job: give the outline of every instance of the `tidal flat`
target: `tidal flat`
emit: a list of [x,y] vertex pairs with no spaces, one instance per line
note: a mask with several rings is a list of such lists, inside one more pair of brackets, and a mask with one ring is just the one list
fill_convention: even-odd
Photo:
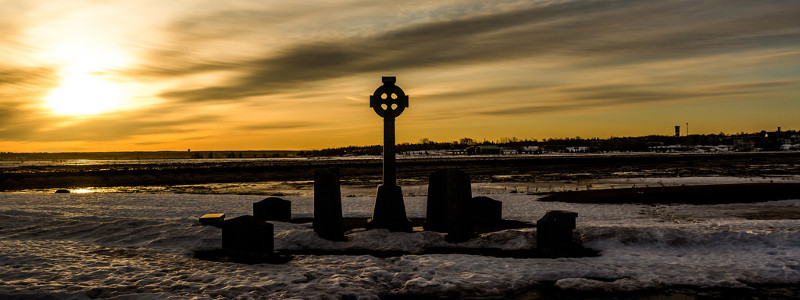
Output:
[[[767,153],[732,153],[630,154],[525,155],[481,156],[398,156],[398,171],[399,185],[407,187],[405,192],[414,195],[427,193],[411,187],[426,185],[429,174],[440,169],[460,169],[467,173],[482,193],[543,193],[621,188],[672,186],[723,183],[794,183],[800,175],[800,152],[771,152]],[[209,159],[93,160],[16,161],[0,161],[0,191],[68,189],[90,189],[127,192],[209,193],[268,195],[277,193],[290,194],[303,194],[313,189],[313,170],[338,167],[343,188],[350,190],[350,197],[373,192],[381,180],[381,157],[324,157],[317,158]]]

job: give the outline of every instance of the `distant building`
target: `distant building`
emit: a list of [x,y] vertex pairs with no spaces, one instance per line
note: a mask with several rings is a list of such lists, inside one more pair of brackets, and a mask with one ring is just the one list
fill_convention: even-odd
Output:
[[539,146],[523,146],[525,147],[521,147],[518,151],[518,153],[523,154],[541,154],[542,152]]
[[467,151],[468,154],[480,155],[495,154],[501,154],[501,148],[497,146],[493,145],[476,145],[478,146],[473,146],[468,148]]
[[589,151],[589,147],[585,146],[579,146],[577,147],[568,147],[566,148],[567,152],[572,153],[585,153]]
[[674,126],[675,128],[675,137],[680,137],[680,126]]
[[501,154],[506,155],[510,155],[517,154],[518,152],[518,150],[514,148],[502,147],[501,150]]

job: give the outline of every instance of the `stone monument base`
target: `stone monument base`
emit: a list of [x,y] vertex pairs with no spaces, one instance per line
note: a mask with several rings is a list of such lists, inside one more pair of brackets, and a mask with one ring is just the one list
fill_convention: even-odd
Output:
[[408,219],[405,212],[405,207],[401,187],[397,186],[379,185],[373,213],[373,217],[368,220],[366,229],[387,229],[393,232],[412,232],[412,224]]

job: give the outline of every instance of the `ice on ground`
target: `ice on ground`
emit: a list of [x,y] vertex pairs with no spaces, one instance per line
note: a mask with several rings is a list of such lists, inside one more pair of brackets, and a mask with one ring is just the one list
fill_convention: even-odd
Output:
[[[221,231],[217,228],[199,225],[197,218],[205,213],[224,212],[228,218],[251,213],[252,204],[264,196],[168,194],[55,194],[1,193],[0,202],[0,295],[45,295],[63,298],[130,297],[145,298],[231,298],[236,297],[308,299],[351,296],[364,299],[393,295],[472,297],[500,297],[542,282],[552,282],[560,289],[617,292],[681,285],[700,287],[743,287],[756,284],[788,284],[800,282],[800,221],[797,217],[775,218],[747,218],[752,212],[800,209],[800,199],[748,204],[698,205],[630,205],[547,203],[537,201],[537,196],[522,193],[490,195],[503,203],[504,218],[534,222],[547,210],[560,209],[578,212],[578,231],[586,246],[602,251],[601,257],[542,259],[518,259],[459,254],[417,254],[386,258],[368,256],[298,255],[289,264],[241,264],[193,259],[192,251],[219,248]],[[348,232],[349,242],[332,242],[318,238],[309,225],[275,222],[276,249],[387,249],[420,253],[421,248],[447,244],[439,233],[392,233],[382,230]],[[513,229],[489,234],[457,246],[526,249],[532,246],[536,230]],[[363,217],[371,214],[373,197],[348,197],[343,199],[345,217]],[[312,197],[289,197],[295,217],[313,216]],[[406,206],[410,217],[424,217],[424,197],[407,197]]]

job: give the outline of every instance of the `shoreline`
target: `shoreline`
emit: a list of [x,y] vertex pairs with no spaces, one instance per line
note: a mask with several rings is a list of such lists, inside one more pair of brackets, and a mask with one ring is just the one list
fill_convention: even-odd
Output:
[[[571,155],[555,156],[530,155],[514,156],[478,156],[407,158],[398,160],[398,176],[403,186],[412,183],[426,183],[430,174],[436,170],[452,168],[464,170],[471,177],[473,182],[517,182],[524,183],[570,181],[583,181],[614,178],[635,178],[658,177],[670,178],[700,176],[758,177],[767,176],[800,176],[800,152],[773,152],[767,153],[660,154]],[[0,170],[0,191],[15,191],[31,189],[136,186],[164,186],[223,183],[251,183],[285,181],[313,181],[313,172],[318,169],[329,168],[339,168],[343,183],[354,185],[372,185],[381,180],[382,167],[380,158],[343,159],[289,159],[246,161],[225,160],[212,162],[184,163],[102,164],[7,167]]]

